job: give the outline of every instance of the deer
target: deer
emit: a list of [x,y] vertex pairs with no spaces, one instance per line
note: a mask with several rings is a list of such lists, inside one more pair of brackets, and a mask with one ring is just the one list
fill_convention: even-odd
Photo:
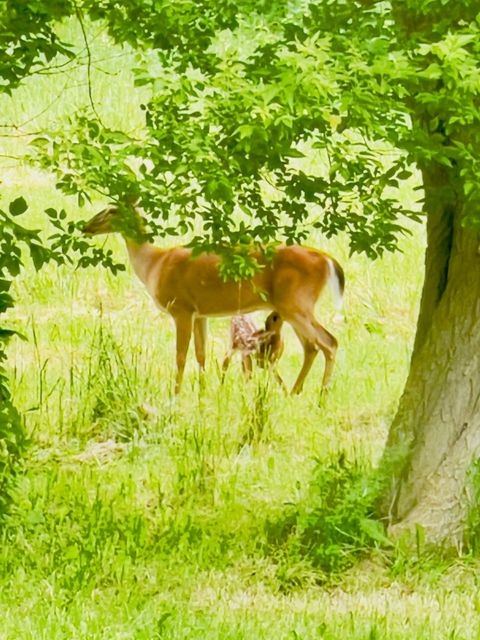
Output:
[[222,364],[222,370],[224,374],[227,370],[231,360],[235,351],[239,351],[241,355],[242,368],[245,374],[251,373],[252,367],[252,361],[251,356],[255,353],[257,346],[255,336],[258,330],[257,325],[246,315],[242,314],[232,316],[230,327],[230,340],[229,347]]
[[230,342],[229,349],[223,360],[222,369],[224,374],[227,370],[234,352],[239,350],[242,360],[242,369],[247,376],[252,372],[252,355],[256,360],[258,365],[262,368],[271,368],[275,378],[282,388],[285,389],[285,385],[274,365],[283,353],[284,343],[281,334],[283,320],[278,312],[272,311],[265,320],[265,328],[259,330],[251,319],[244,315],[236,315],[232,317],[230,328]]
[[221,257],[211,252],[193,256],[192,249],[184,246],[161,248],[152,244],[144,230],[144,221],[137,207],[120,203],[107,206],[87,221],[82,233],[93,236],[118,232],[122,235],[133,270],[159,308],[172,317],[176,327],[176,361],[175,394],[180,393],[190,341],[193,333],[195,354],[201,372],[205,371],[207,330],[207,318],[212,317],[231,316],[259,310],[275,311],[292,326],[303,348],[303,363],[291,391],[292,395],[301,393],[306,378],[319,351],[323,352],[325,360],[322,389],[327,388],[331,378],[338,346],[337,339],[317,321],[314,312],[315,304],[328,282],[331,286],[337,308],[341,308],[345,281],[343,269],[333,257],[319,250],[299,245],[277,245],[267,258],[262,248],[252,249],[252,256],[261,268],[251,277],[238,281],[222,279],[219,269]]
[[[269,314],[265,321],[265,329],[257,331],[256,338],[257,342],[255,355],[257,362],[262,369],[276,364],[283,352],[284,348],[284,343],[281,334],[283,323],[283,319],[278,312],[274,311]],[[283,381],[278,377],[279,382],[283,385]]]

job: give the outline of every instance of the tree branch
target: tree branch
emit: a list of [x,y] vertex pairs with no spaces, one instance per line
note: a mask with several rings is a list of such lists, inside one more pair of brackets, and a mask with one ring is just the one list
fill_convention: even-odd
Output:
[[87,68],[88,90],[89,99],[91,107],[100,124],[104,125],[100,116],[96,108],[93,97],[92,86],[91,72],[92,66],[92,56],[90,46],[88,39],[82,14],[80,8],[75,4],[75,10],[77,18],[79,22],[83,37],[87,54]]

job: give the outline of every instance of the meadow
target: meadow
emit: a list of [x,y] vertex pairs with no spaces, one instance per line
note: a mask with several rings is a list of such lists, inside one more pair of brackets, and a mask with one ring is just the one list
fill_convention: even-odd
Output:
[[[115,277],[101,269],[49,266],[37,274],[29,265],[15,284],[16,305],[7,319],[29,339],[13,340],[9,348],[12,387],[17,405],[24,412],[30,443],[10,513],[0,531],[0,639],[152,639],[157,638],[264,639],[467,639],[479,637],[478,564],[474,558],[440,558],[418,543],[415,550],[390,540],[372,515],[375,492],[375,470],[407,373],[422,278],[424,229],[416,224],[400,243],[400,251],[373,262],[360,255],[349,256],[347,238],[326,239],[313,234],[308,244],[328,250],[343,264],[346,273],[345,322],[336,324],[328,291],[318,305],[318,316],[341,342],[331,390],[326,396],[320,392],[323,359],[319,355],[301,396],[289,397],[262,371],[246,382],[237,360],[221,383],[219,368],[228,341],[228,319],[211,320],[207,372],[200,383],[191,349],[182,394],[173,396],[174,335],[171,320],[158,312],[129,269]],[[69,79],[56,79],[58,92],[46,89],[47,78],[34,79],[11,99],[2,97],[4,120],[38,127],[87,101],[84,70],[73,69]],[[56,193],[53,179],[12,158],[23,151],[24,137],[3,138],[2,203],[23,192],[29,201],[32,227],[46,206],[64,207],[71,219],[86,217],[97,209],[79,210],[74,199]],[[106,117],[127,119],[131,127],[142,127],[137,102],[129,90],[129,66],[106,56],[95,76],[94,94]],[[292,331],[285,329],[286,349],[278,369],[289,386],[301,366],[301,349]],[[112,249],[117,260],[127,263],[125,250],[120,238],[111,237],[97,241]],[[414,198],[410,185],[405,185],[405,198]],[[133,64],[127,51],[120,60]]]

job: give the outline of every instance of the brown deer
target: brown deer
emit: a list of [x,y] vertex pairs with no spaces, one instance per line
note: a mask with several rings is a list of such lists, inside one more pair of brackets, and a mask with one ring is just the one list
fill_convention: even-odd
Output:
[[248,375],[252,370],[252,355],[261,368],[271,368],[277,381],[285,389],[283,381],[275,368],[276,363],[282,354],[284,345],[281,333],[283,321],[279,313],[274,310],[266,319],[264,329],[258,329],[251,319],[244,315],[236,315],[232,317],[230,328],[230,342],[229,349],[223,361],[222,369],[225,374],[235,350],[241,353],[243,371]]
[[[193,257],[191,249],[186,247],[163,249],[150,244],[146,239],[140,214],[130,206],[112,205],[99,212],[83,228],[84,233],[92,235],[120,232],[124,238],[132,267],[154,300],[158,307],[171,315],[176,325],[176,362],[177,366],[175,392],[180,391],[189,344],[193,333],[196,357],[201,370],[205,367],[205,351],[208,316],[229,316],[264,309],[277,311],[283,319],[292,326],[303,347],[304,354],[303,365],[293,386],[292,393],[300,393],[307,375],[318,352],[322,351],[325,357],[325,367],[322,384],[326,386],[330,379],[337,349],[337,340],[316,319],[314,313],[315,304],[326,284],[330,282],[339,307],[342,299],[344,284],[344,273],[338,262],[329,255],[318,250],[297,245],[276,246],[272,259],[268,259],[261,250],[252,250],[252,254],[261,268],[252,278],[239,281],[224,281],[219,273],[220,256],[206,253]],[[125,224],[126,216],[131,223],[130,227]]]
[[237,351],[241,354],[242,368],[245,373],[251,372],[252,368],[252,361],[251,356],[255,353],[257,346],[255,336],[258,331],[258,329],[254,322],[247,316],[242,314],[232,316],[230,327],[230,342],[228,350],[223,360],[222,369],[223,373],[225,373],[229,365],[235,351]]
[[257,361],[260,367],[265,368],[276,363],[282,355],[284,348],[284,344],[281,332],[283,324],[283,320],[279,313],[274,310],[266,319],[264,329],[257,332],[257,347],[255,355]]

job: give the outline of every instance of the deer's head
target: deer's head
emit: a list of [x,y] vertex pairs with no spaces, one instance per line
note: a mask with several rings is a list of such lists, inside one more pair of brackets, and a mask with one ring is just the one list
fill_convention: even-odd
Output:
[[279,333],[282,327],[283,323],[283,319],[277,311],[272,311],[268,316],[265,321],[265,330],[271,332]]
[[90,235],[97,235],[118,232],[122,234],[125,238],[137,241],[145,239],[144,221],[139,212],[131,205],[123,206],[115,204],[111,204],[99,212],[88,221],[83,228],[83,233]]
[[118,206],[114,205],[110,205],[98,213],[89,220],[83,228],[83,233],[90,235],[96,235],[110,233],[118,231],[121,231],[122,214]]

